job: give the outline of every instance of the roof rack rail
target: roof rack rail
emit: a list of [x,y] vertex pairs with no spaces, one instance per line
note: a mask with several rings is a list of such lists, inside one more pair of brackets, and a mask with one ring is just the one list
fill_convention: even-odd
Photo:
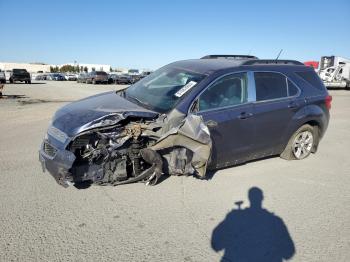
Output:
[[203,57],[200,58],[203,59],[234,59],[232,60],[239,59],[259,59],[255,56],[249,55],[207,55]]
[[258,60],[253,60],[245,61],[242,65],[278,65],[304,65],[304,64],[298,61],[294,60],[287,60],[263,59],[256,59]]

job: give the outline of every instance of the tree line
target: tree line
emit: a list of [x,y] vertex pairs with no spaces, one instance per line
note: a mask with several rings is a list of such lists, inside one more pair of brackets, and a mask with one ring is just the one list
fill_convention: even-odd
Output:
[[60,72],[65,73],[70,72],[77,73],[84,72],[88,72],[88,69],[85,65],[85,67],[77,65],[76,66],[70,65],[63,65],[62,67],[54,66],[56,67],[50,66],[50,72],[52,73],[56,73]]

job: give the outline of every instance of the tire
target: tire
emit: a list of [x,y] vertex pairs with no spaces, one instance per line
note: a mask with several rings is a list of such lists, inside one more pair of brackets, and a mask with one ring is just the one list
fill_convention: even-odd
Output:
[[94,78],[92,81],[92,84],[96,85],[96,80]]
[[9,81],[11,84],[14,83],[13,79],[11,78],[10,77]]
[[316,152],[318,144],[318,128],[312,126],[308,124],[305,124],[298,129],[291,137],[288,142],[287,146],[281,154],[280,157],[287,160],[301,160],[307,158],[312,152]]
[[31,80],[30,80],[26,83],[31,84]]

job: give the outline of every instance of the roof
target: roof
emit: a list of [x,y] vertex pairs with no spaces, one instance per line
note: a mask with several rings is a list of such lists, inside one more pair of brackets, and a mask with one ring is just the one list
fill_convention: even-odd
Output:
[[266,66],[280,68],[283,66],[305,66],[300,62],[292,60],[270,60],[248,59],[192,59],[190,60],[184,60],[175,62],[170,64],[170,65],[189,70],[197,73],[204,74],[209,74],[216,71],[233,68],[236,68],[240,66]]

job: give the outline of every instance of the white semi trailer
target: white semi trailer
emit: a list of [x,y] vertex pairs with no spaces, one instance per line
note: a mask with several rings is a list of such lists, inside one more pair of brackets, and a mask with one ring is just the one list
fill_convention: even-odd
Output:
[[321,56],[319,75],[326,87],[341,88],[350,88],[350,59],[345,58],[337,56]]

